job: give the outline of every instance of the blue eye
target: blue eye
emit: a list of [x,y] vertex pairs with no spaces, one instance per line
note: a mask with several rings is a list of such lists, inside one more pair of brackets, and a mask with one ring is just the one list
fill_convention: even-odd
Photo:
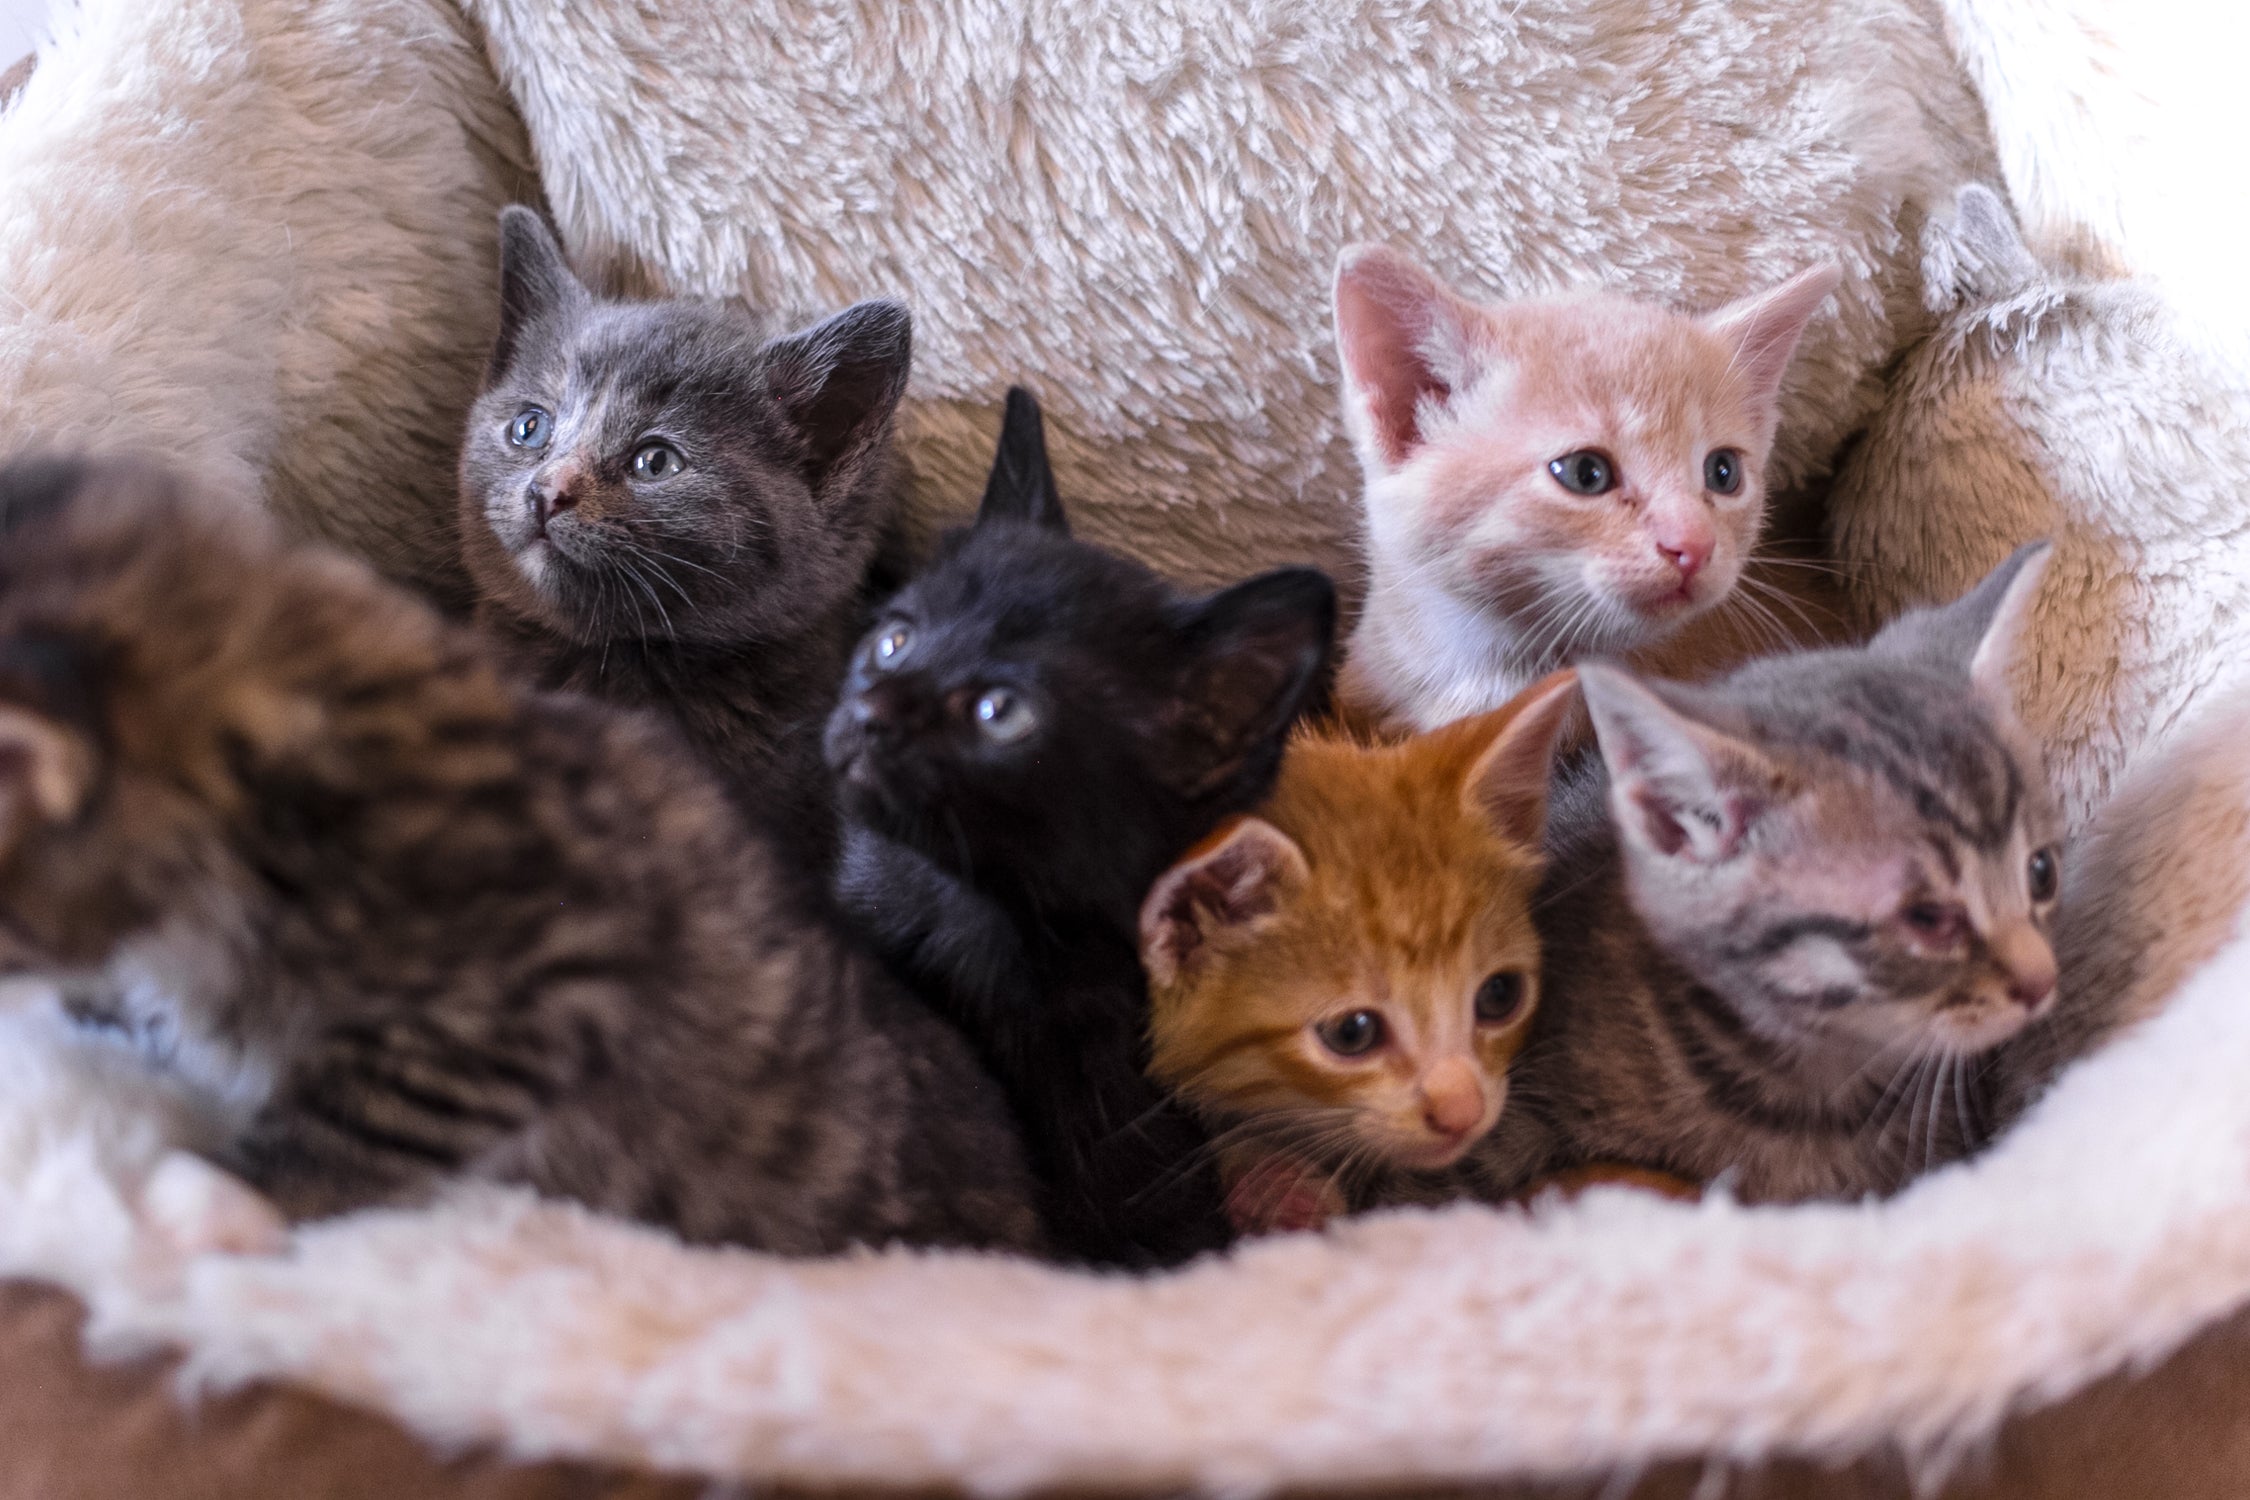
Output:
[[973,704],[973,715],[978,731],[997,744],[1013,744],[1030,735],[1037,726],[1037,714],[1024,696],[1010,689],[996,688],[983,693]]
[[1523,1008],[1526,993],[1523,975],[1514,971],[1498,971],[1486,978],[1474,996],[1474,1012],[1477,1022],[1485,1024],[1503,1024],[1515,1019]]
[[645,481],[659,481],[671,477],[684,470],[687,465],[683,456],[671,444],[657,441],[645,444],[634,453],[631,466],[634,478]]
[[1549,462],[1547,468],[1552,477],[1564,488],[1573,493],[1590,496],[1602,494],[1614,488],[1617,482],[1613,464],[1606,454],[1591,449],[1572,452]]
[[1705,461],[1704,474],[1706,487],[1716,493],[1730,495],[1739,492],[1743,481],[1741,453],[1730,448],[1719,448],[1708,454]]
[[552,421],[549,413],[537,407],[527,407],[516,416],[507,429],[508,440],[513,446],[534,450],[543,449],[550,441]]

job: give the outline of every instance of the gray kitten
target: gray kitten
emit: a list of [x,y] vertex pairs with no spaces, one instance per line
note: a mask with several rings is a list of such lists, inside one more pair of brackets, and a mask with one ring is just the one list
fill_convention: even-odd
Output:
[[1600,747],[1588,774],[1560,788],[1550,815],[1551,868],[1538,911],[1545,956],[1542,1010],[1512,1078],[1509,1108],[1474,1164],[1480,1191],[1506,1194],[1546,1171],[1620,1164],[1727,1184],[1748,1201],[1891,1193],[1918,1172],[1976,1150],[1992,1127],[1995,1068],[2029,1023],[2052,1009],[2057,974],[2048,929],[2058,887],[2060,826],[2034,750],[2015,724],[2006,678],[2014,640],[2046,560],[2043,544],[2021,550],[1954,605],[1903,616],[1862,649],[1816,651],[1755,662],[1706,687],[1643,682],[1614,667],[1585,666],[1581,679]]
[[957,1035],[841,936],[816,887],[796,882],[668,726],[588,699],[525,688],[495,668],[489,644],[336,553],[283,544],[253,518],[193,500],[162,476],[138,469],[19,463],[0,478],[0,969],[100,974],[125,994],[157,997],[177,1026],[264,1082],[263,1102],[227,1162],[297,1218],[415,1197],[455,1173],[509,1181],[670,1226],[684,1236],[800,1254],[883,1240],[1028,1247],[1038,1240],[1027,1171],[1003,1101]]
[[484,391],[471,411],[460,463],[464,560],[480,591],[480,620],[540,682],[666,713],[732,782],[745,807],[815,859],[825,856],[834,826],[818,735],[861,622],[861,592],[896,501],[893,418],[911,366],[911,317],[897,302],[864,301],[806,330],[768,342],[740,309],[689,299],[634,303],[598,299],[574,276],[540,217],[520,205],[502,212],[501,324]]

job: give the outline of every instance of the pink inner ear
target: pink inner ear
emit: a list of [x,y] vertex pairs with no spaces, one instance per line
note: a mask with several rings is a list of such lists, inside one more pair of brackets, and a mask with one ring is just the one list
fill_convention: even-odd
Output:
[[1423,399],[1448,400],[1452,388],[1432,370],[1424,354],[1446,293],[1427,273],[1391,252],[1373,251],[1347,263],[1339,273],[1335,297],[1337,336],[1348,390],[1364,409],[1380,455],[1387,464],[1398,465],[1422,440],[1417,413]]
[[1250,818],[1232,837],[1201,857],[1174,867],[1159,879],[1147,897],[1141,916],[1142,955],[1152,978],[1166,983],[1191,961],[1213,931],[1250,922],[1277,909],[1280,899],[1279,882],[1303,872],[1303,858],[1291,841],[1269,826]]

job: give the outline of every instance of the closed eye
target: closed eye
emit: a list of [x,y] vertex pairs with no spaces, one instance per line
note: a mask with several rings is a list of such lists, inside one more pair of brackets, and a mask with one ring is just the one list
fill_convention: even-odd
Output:
[[1935,946],[1945,946],[1957,941],[1968,927],[1967,913],[1959,904],[1930,900],[1913,901],[1900,909],[1899,915],[1902,925],[1919,941]]

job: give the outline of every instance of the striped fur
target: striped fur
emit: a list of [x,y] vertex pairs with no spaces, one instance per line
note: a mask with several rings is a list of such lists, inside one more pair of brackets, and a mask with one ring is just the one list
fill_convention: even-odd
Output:
[[1548,998],[1517,1067],[1515,1104],[1471,1169],[1479,1191],[1505,1193],[1542,1171],[1613,1161],[1728,1185],[1747,1199],[1789,1199],[1891,1192],[1921,1170],[1974,1151],[1990,1133],[1999,1068],[2027,1024],[2052,1008],[2056,976],[2048,933],[2060,827],[2033,753],[2006,708],[2005,672],[2014,622],[2039,573],[2031,549],[1949,609],[1906,619],[1864,649],[1807,653],[1755,663],[1706,688],[1640,683],[1611,668],[1584,672],[1601,752],[1555,797],[1550,876],[1539,911]]
[[0,482],[0,967],[98,970],[268,1080],[263,1104],[227,1161],[297,1218],[415,1197],[455,1174],[507,1180],[669,1226],[687,1238],[810,1253],[861,1241],[1033,1244],[1028,1175],[999,1100],[958,1037],[849,944],[666,727],[582,698],[529,692],[494,671],[485,643],[336,554],[281,545],[251,516],[218,512],[139,470],[18,465]]

